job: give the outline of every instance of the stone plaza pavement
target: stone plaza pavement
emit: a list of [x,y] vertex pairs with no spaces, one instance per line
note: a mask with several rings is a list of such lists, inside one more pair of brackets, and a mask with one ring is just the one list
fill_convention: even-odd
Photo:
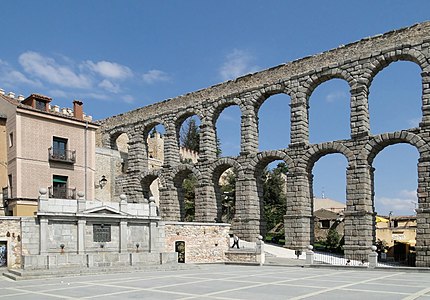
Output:
[[220,265],[201,265],[186,270],[166,271],[145,271],[126,273],[115,273],[83,276],[48,278],[33,280],[12,281],[4,277],[0,277],[0,299],[124,299],[262,299],[266,300],[279,299],[362,299],[421,299],[430,300],[430,272],[407,272],[396,270],[370,270],[346,268],[342,269],[312,268],[268,266]]

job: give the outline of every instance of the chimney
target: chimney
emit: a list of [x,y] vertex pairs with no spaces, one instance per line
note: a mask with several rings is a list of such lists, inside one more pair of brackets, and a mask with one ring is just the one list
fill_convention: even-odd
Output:
[[6,94],[5,93],[4,89],[0,89],[0,94],[2,95]]
[[73,103],[73,116],[78,119],[83,120],[83,102],[78,100],[74,100]]
[[11,92],[9,92],[8,94],[8,98],[9,97],[13,99],[15,98],[15,93]]
[[22,101],[26,98],[24,96],[20,94],[18,97],[19,102],[20,101]]

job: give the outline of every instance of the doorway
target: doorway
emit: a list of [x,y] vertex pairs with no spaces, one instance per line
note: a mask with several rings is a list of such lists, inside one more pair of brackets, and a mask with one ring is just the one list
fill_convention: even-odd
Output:
[[178,263],[185,263],[185,242],[183,241],[176,241],[175,244],[175,250],[178,254]]
[[7,267],[7,242],[5,241],[0,241],[0,267]]

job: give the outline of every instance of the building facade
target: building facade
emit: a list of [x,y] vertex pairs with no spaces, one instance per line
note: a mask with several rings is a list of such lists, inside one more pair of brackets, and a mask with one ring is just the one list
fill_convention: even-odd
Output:
[[379,245],[381,254],[385,254],[383,258],[399,262],[406,262],[413,261],[410,256],[415,254],[417,228],[417,220],[416,216],[390,216],[386,218],[378,216],[376,219],[376,239]]
[[88,199],[94,199],[95,147],[95,132],[98,127],[83,112],[82,101],[73,101],[73,109],[61,109],[57,106],[51,106],[51,98],[37,94],[33,94],[26,98],[22,96],[17,97],[12,93],[5,95],[3,90],[0,90],[0,111],[4,116],[3,129],[4,133],[0,134],[1,139],[6,140],[5,146],[0,157],[1,168],[0,169],[4,210],[6,215],[21,216],[33,216],[37,209],[38,190],[42,187],[47,189],[50,198],[75,199],[77,190],[83,191]]
[[[7,144],[6,123],[6,119],[7,121],[6,115],[0,114],[0,187],[6,187],[7,185]],[[0,193],[0,216],[4,214],[4,210],[3,193]]]

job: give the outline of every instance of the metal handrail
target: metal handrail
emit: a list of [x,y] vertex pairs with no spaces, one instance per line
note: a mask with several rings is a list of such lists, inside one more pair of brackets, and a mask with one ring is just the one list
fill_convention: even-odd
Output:
[[58,149],[51,147],[48,150],[50,160],[66,162],[73,163],[77,162],[76,161],[76,151],[74,150],[68,150]]
[[55,187],[51,186],[49,187],[48,188],[49,194],[49,198],[64,199],[76,199],[76,188],[69,188]]

